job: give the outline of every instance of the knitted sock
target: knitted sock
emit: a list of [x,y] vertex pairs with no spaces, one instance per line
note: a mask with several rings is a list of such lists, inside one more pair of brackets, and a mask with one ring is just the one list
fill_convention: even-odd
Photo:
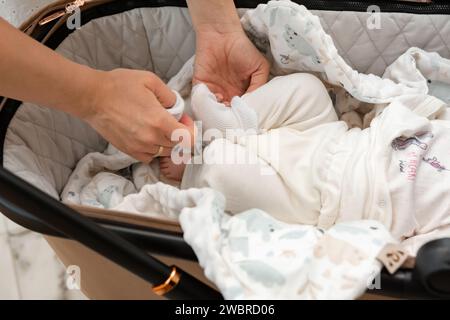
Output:
[[244,100],[239,97],[234,97],[231,101],[231,107],[228,107],[223,104],[218,102],[215,95],[211,92],[205,84],[199,84],[194,86],[192,93],[191,103],[195,119],[202,122],[202,128],[205,130],[212,129],[216,129],[224,133],[230,129],[235,129],[252,130],[255,134],[258,128],[257,115],[255,111],[248,106]]
[[181,118],[183,114],[185,106],[184,103],[184,101],[178,92],[174,90],[172,90],[176,96],[176,101],[174,105],[170,108],[167,108],[166,110],[179,121]]

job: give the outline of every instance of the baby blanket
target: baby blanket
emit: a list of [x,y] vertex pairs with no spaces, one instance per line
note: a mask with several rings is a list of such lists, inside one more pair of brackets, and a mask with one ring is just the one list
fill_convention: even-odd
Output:
[[[224,211],[226,198],[212,189],[196,189],[182,190],[159,182],[158,163],[141,164],[110,146],[104,153],[90,153],[79,162],[61,196],[65,203],[87,205],[145,215],[179,219],[186,242],[192,246],[207,277],[214,282],[226,299],[348,299],[358,297],[371,284],[382,267],[376,257],[386,244],[395,242],[383,225],[374,221],[357,221],[335,225],[326,231],[312,226],[290,225],[276,220],[260,210],[254,209],[231,216]],[[304,7],[288,1],[272,1],[247,12],[242,19],[243,27],[256,45],[273,62],[272,75],[280,75],[295,72],[312,72],[331,85],[345,89],[357,103],[377,104],[376,113],[389,103],[397,101],[423,115],[429,117],[448,115],[446,105],[449,100],[450,62],[435,54],[412,47],[387,68],[383,77],[361,74],[351,68],[339,55],[331,38],[322,29],[319,18],[313,15]],[[168,85],[185,95],[188,90],[193,73],[192,58]],[[431,99],[431,103],[422,103]]]
[[[319,18],[310,13],[305,7],[289,1],[271,1],[266,5],[260,5],[254,10],[247,12],[242,19],[243,26],[249,36],[260,50],[265,53],[272,63],[272,73],[277,75],[295,72],[313,72],[329,85],[335,86],[337,93],[333,98],[341,98],[334,102],[342,121],[349,120],[342,117],[344,113],[359,109],[362,114],[375,107],[377,113],[381,112],[382,107],[396,100],[413,109],[426,99],[428,94],[435,96],[446,103],[437,103],[432,109],[424,110],[413,110],[419,114],[427,117],[438,112],[449,112],[442,107],[450,101],[450,79],[449,75],[450,67],[450,61],[442,58],[439,54],[426,52],[418,48],[411,48],[386,69],[382,78],[371,74],[362,74],[351,68],[339,54],[330,36],[323,30]],[[371,121],[366,121],[366,128]],[[338,88],[345,88],[344,92]],[[377,115],[373,114],[370,119]]]

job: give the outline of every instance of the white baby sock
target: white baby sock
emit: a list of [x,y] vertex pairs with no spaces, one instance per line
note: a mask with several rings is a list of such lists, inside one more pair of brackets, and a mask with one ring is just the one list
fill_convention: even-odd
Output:
[[171,115],[175,117],[178,122],[181,118],[183,114],[184,110],[185,107],[183,98],[181,96],[177,91],[173,90],[172,90],[176,96],[176,101],[174,105],[170,108],[165,109],[171,114]]
[[223,104],[218,102],[215,95],[211,92],[205,84],[198,84],[193,87],[191,102],[195,119],[201,121],[203,130],[213,129],[217,129],[223,133],[230,129],[235,129],[252,130],[256,135],[258,127],[257,115],[256,112],[247,105],[244,100],[239,97],[234,97],[231,101],[231,107],[228,107]]

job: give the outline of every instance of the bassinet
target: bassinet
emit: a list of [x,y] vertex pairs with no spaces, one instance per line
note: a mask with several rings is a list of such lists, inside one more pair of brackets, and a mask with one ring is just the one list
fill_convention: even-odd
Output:
[[[47,235],[48,241],[65,265],[78,265],[82,271],[81,287],[89,298],[154,298],[160,296],[171,298],[221,298],[203,276],[192,249],[183,241],[182,232],[177,223],[148,218],[131,216],[123,213],[78,207],[70,208],[57,201],[61,190],[78,160],[90,151],[102,151],[107,143],[86,124],[65,114],[5,98],[0,105],[0,209],[6,216],[27,228]],[[194,52],[195,39],[184,0],[90,0],[81,7],[81,24],[87,26],[77,31],[69,30],[65,22],[70,15],[64,12],[68,1],[60,1],[44,9],[22,26],[23,31],[73,60],[107,70],[119,67],[152,70],[165,80],[171,77]],[[334,40],[340,52],[350,65],[362,72],[380,75],[384,68],[411,46],[439,52],[443,57],[450,58],[450,5],[443,2],[425,3],[372,1],[296,0],[320,16],[323,24]],[[401,269],[392,276],[383,271],[381,275],[381,289],[371,290],[372,293],[403,298],[450,295],[450,239],[441,239],[426,244],[419,252],[413,269]],[[370,10],[380,10],[381,29],[372,29],[367,11],[370,5]],[[241,8],[253,8],[263,0],[237,0],[236,5]],[[142,9],[151,19],[143,21]],[[142,34],[152,34],[148,42]]]

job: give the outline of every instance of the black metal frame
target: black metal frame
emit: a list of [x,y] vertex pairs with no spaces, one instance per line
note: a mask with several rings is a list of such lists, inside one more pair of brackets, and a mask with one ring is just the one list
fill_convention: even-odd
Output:
[[[47,235],[72,239],[81,243],[132,272],[152,284],[159,284],[165,281],[170,275],[172,268],[160,262],[148,254],[156,254],[196,261],[195,255],[180,233],[98,219],[87,218],[29,184],[3,168],[3,145],[8,125],[22,102],[7,99],[0,115],[0,209],[2,213],[25,228]],[[399,270],[393,276],[384,271],[381,274],[382,289],[369,290],[370,293],[406,298],[450,297],[450,239],[440,239],[426,244],[418,253],[414,270]],[[110,15],[139,7],[186,6],[185,0],[131,0],[129,1],[116,1],[84,10],[82,17],[82,25],[95,18]],[[166,297],[176,299],[222,299],[220,293],[179,269],[181,280],[173,290],[167,293]],[[450,13],[450,4],[416,4],[394,3],[390,1],[370,1],[370,4],[378,4],[386,11],[395,11],[432,14],[437,13]],[[308,8],[315,9],[358,11],[365,11],[369,2],[361,1],[308,0],[295,2],[305,4]],[[67,29],[64,24],[44,43],[54,50],[72,31]],[[43,26],[38,26],[30,36],[41,41],[55,23],[50,23]],[[237,6],[251,8],[265,1],[251,0],[237,0]]]

